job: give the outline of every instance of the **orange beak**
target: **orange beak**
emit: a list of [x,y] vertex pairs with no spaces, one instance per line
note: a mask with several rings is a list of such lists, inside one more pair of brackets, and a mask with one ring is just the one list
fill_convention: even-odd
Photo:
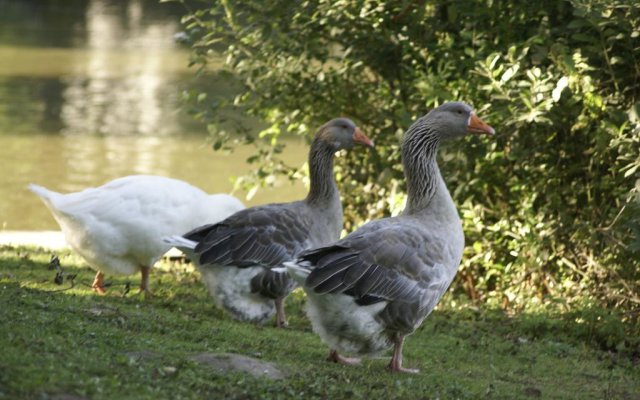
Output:
[[369,147],[374,147],[374,142],[370,139],[357,127],[356,127],[354,132],[353,137],[354,142],[362,144]]
[[491,135],[495,134],[495,130],[481,119],[476,114],[472,112],[469,120],[468,127],[468,132],[478,134],[486,134]]

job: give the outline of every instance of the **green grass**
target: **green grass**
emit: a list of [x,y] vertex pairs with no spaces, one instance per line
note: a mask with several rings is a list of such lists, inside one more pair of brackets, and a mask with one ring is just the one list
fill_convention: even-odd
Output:
[[[389,359],[367,359],[360,367],[348,367],[325,362],[327,350],[310,328],[303,312],[304,295],[297,291],[287,300],[290,328],[257,327],[232,320],[214,307],[197,275],[188,265],[164,263],[153,272],[151,283],[156,296],[148,301],[134,293],[122,296],[125,282],[130,281],[135,289],[139,277],[106,278],[113,284],[106,296],[94,295],[88,286],[94,274],[78,257],[66,252],[58,254],[65,274],[77,274],[74,287],[67,281],[60,285],[53,283],[55,272],[47,269],[50,253],[39,249],[0,247],[0,398],[53,398],[72,395],[94,399],[167,399],[200,398],[250,399],[257,398],[341,398],[474,399],[481,398],[640,399],[640,376],[636,344],[622,325],[606,311],[570,317],[542,313],[508,316],[497,310],[478,310],[468,306],[453,308],[449,298],[405,344],[405,365],[422,369],[419,375],[388,374],[384,368]],[[190,360],[190,356],[204,352],[231,352],[271,361],[289,375],[284,381],[258,378],[239,372],[221,373]],[[607,344],[603,337],[614,339]]]

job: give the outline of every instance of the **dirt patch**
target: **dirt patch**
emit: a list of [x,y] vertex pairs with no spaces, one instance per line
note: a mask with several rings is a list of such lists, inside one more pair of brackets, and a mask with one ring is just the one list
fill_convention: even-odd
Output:
[[542,395],[542,393],[540,389],[533,387],[528,387],[524,389],[524,394],[529,397],[540,398]]
[[283,379],[287,376],[272,363],[241,355],[230,353],[202,353],[190,357],[190,359],[213,368],[222,373],[230,371],[240,371],[248,373],[256,377],[264,377],[272,379]]

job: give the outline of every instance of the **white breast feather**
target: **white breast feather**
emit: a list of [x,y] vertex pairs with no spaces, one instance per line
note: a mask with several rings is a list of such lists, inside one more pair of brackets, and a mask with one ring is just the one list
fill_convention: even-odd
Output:
[[312,323],[313,329],[330,348],[344,353],[357,354],[375,354],[389,348],[390,343],[384,332],[384,328],[374,317],[387,306],[387,302],[381,302],[366,306],[360,306],[354,301],[353,297],[341,294],[330,294],[316,295],[309,289],[307,300],[307,313]]
[[239,268],[231,266],[207,265],[208,266],[199,268],[203,280],[210,294],[218,306],[227,311],[235,318],[239,320],[255,323],[264,323],[270,319],[275,313],[275,305],[273,300],[267,299],[256,293],[251,293],[250,288],[250,280],[259,273],[263,271],[263,267],[257,267]]

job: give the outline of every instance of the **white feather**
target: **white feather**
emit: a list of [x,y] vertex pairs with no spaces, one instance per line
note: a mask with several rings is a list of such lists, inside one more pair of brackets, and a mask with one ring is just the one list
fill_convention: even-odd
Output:
[[[239,320],[255,323],[263,323],[269,320],[275,313],[275,306],[273,301],[267,301],[261,296],[250,291],[251,279],[264,269],[260,267],[238,268],[233,266],[211,265],[201,266],[198,261],[199,257],[193,250],[199,243],[177,235],[162,238],[164,242],[184,252],[198,268],[204,283],[217,306],[229,312],[231,316]],[[274,269],[284,273],[284,268]]]
[[252,278],[263,270],[263,267],[257,267],[239,268],[231,266],[210,265],[199,268],[203,281],[217,306],[227,311],[235,318],[244,321],[255,323],[266,323],[275,313],[275,303],[272,301],[265,301],[264,297],[250,291],[250,282]]
[[177,248],[181,250],[185,249],[186,250],[194,250],[198,243],[179,235],[173,235],[171,236],[166,236],[162,238],[163,242]]
[[356,303],[353,297],[341,294],[325,294],[319,295],[304,285],[306,279],[311,271],[309,262],[284,262],[290,276],[302,286],[307,295],[306,313],[312,324],[313,329],[328,346],[341,352],[355,354],[375,354],[388,348],[390,344],[387,336],[384,332],[384,327],[374,318],[388,303],[382,302],[366,306],[361,306]]
[[389,348],[390,342],[383,325],[376,320],[375,316],[386,307],[387,302],[381,302],[365,306],[358,305],[353,297],[342,294],[330,294],[316,295],[313,291],[306,288],[307,296],[307,314],[312,324],[313,329],[330,348],[344,353],[369,355],[376,354]]
[[162,241],[172,247],[174,247],[181,251],[191,260],[197,260],[198,257],[194,251],[195,247],[197,246],[197,242],[190,240],[178,235],[174,235],[170,236],[162,237]]
[[308,263],[304,263],[300,264],[296,261],[288,261],[283,263],[290,277],[300,285],[303,286],[306,279],[311,272],[308,267]]

